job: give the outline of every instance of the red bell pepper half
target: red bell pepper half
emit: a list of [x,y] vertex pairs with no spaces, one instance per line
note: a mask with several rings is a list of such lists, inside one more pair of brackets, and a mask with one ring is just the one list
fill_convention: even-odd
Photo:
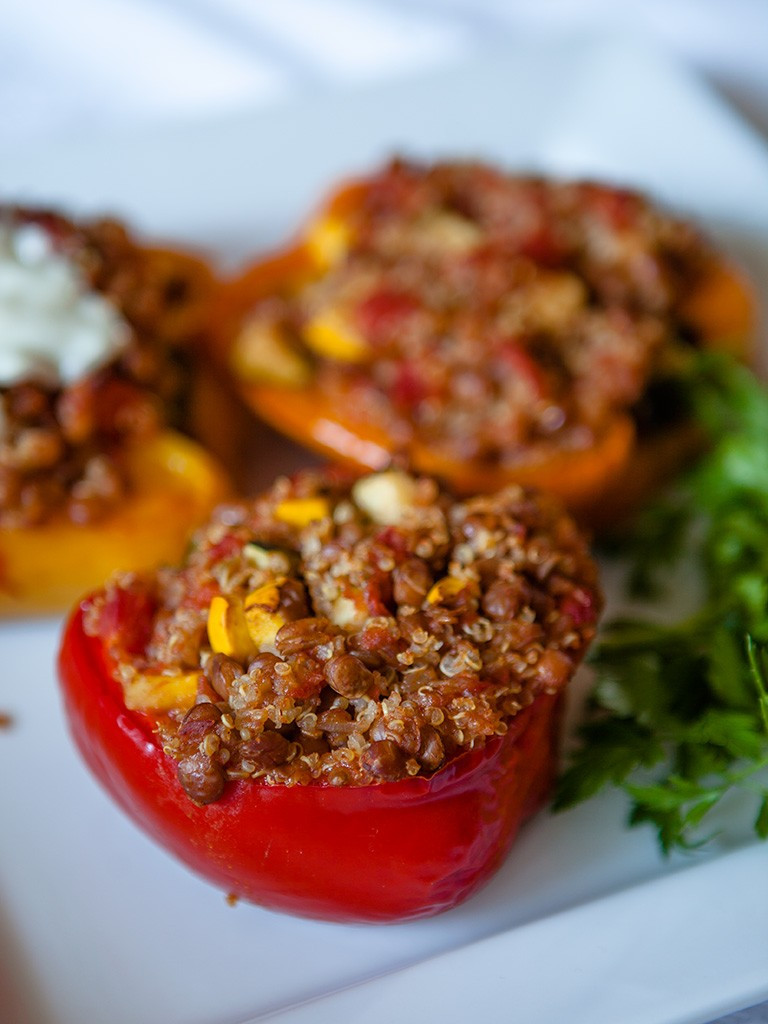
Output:
[[345,922],[392,922],[432,915],[457,905],[486,883],[502,862],[521,824],[543,805],[554,777],[560,697],[543,694],[511,721],[508,733],[458,756],[431,776],[360,787],[338,787],[319,785],[271,786],[251,780],[229,782],[221,799],[202,807],[192,803],[177,780],[175,761],[164,753],[149,716],[127,709],[102,640],[84,633],[82,605],[73,615],[64,634],[59,662],[66,712],[77,745],[96,778],[142,829],[199,875],[236,896],[268,908],[305,916]]

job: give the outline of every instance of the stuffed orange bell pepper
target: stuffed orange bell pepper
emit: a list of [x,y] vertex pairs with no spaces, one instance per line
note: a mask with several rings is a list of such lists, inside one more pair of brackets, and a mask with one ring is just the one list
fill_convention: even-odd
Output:
[[679,367],[694,347],[718,344],[744,354],[752,333],[753,307],[745,282],[689,225],[662,212],[638,194],[591,183],[570,184],[512,176],[478,164],[417,165],[396,161],[367,179],[345,186],[332,198],[291,249],[252,267],[224,290],[216,312],[220,344],[247,400],[270,424],[311,447],[362,468],[380,468],[398,457],[420,470],[437,474],[459,491],[489,490],[513,481],[554,491],[582,516],[596,521],[645,496],[671,468],[669,452],[690,446],[683,435],[671,445],[668,438],[686,418],[674,386]]
[[70,727],[83,756],[101,783],[140,826],[200,875],[234,895],[274,909],[346,922],[405,920],[444,911],[471,895],[499,866],[519,828],[546,800],[555,772],[561,696],[594,635],[601,598],[584,540],[556,501],[513,486],[493,496],[457,501],[440,492],[434,481],[390,470],[354,481],[336,470],[284,479],[253,503],[225,506],[198,535],[185,561],[175,573],[119,579],[85,600],[70,619],[60,653],[60,675]]
[[78,224],[52,212],[5,207],[0,212],[0,614],[64,609],[76,596],[104,580],[112,570],[146,567],[180,556],[188,531],[204,519],[227,489],[222,471],[197,445],[168,429],[169,410],[179,402],[189,340],[199,331],[213,281],[203,262],[184,254],[139,246],[119,223],[106,221]]

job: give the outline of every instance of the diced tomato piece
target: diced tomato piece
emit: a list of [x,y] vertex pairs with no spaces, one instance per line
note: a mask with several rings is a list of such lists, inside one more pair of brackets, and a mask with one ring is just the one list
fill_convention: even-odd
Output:
[[552,230],[547,226],[542,224],[519,244],[518,252],[542,266],[555,267],[562,263],[565,255],[564,248]]
[[577,587],[568,595],[564,599],[561,605],[561,612],[571,618],[575,627],[581,626],[596,620],[597,614],[594,595],[583,588]]
[[400,556],[404,555],[407,549],[406,540],[401,530],[394,526],[387,526],[376,535],[376,542],[391,549],[396,554]]
[[139,580],[130,584],[110,589],[107,593],[98,613],[98,632],[107,650],[117,649],[132,655],[141,654],[145,649],[150,638],[156,603],[154,596]]
[[373,344],[382,344],[398,333],[403,327],[404,321],[418,311],[420,307],[418,300],[407,293],[388,289],[382,289],[372,293],[357,306],[356,313],[357,323],[365,338]]
[[404,362],[399,364],[394,382],[391,389],[391,393],[393,400],[403,407],[413,408],[419,405],[429,395],[429,390],[421,375],[413,363]]
[[194,592],[185,597],[184,605],[193,610],[208,609],[214,597],[221,593],[221,588],[219,584],[215,579],[211,579],[202,581]]
[[358,650],[376,652],[393,653],[397,651],[401,645],[399,637],[393,635],[385,626],[375,623],[369,624],[354,638],[354,645]]
[[641,205],[639,197],[630,191],[593,185],[586,185],[583,189],[583,196],[589,208],[608,223],[614,230],[621,231],[631,228],[634,224]]
[[207,562],[212,565],[234,555],[243,547],[242,542],[235,534],[227,534],[224,538],[215,545],[211,547],[207,554]]
[[376,572],[365,584],[363,590],[363,595],[369,613],[374,616],[386,616],[390,614],[389,603],[392,599],[392,586],[390,574]]

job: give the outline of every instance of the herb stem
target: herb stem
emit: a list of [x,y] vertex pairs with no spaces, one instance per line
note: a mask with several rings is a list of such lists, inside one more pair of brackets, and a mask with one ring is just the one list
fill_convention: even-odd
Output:
[[645,593],[658,588],[658,572],[686,558],[705,585],[700,606],[683,620],[671,623],[645,618],[625,618],[609,623],[591,659],[597,676],[579,748],[560,781],[554,805],[560,810],[588,798],[605,785],[619,785],[631,799],[630,824],[654,824],[662,850],[696,848],[709,837],[699,838],[702,821],[728,792],[738,788],[759,798],[754,827],[757,836],[768,839],[768,786],[756,777],[768,768],[768,419],[768,392],[752,374],[729,357],[707,353],[697,356],[688,375],[689,402],[712,447],[673,492],[650,508],[623,541],[622,550],[629,563],[628,580]]

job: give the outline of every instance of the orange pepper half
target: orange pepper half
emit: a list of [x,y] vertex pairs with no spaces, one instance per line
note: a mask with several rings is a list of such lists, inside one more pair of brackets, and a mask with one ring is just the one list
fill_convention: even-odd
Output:
[[226,497],[229,487],[223,471],[197,444],[174,432],[166,431],[128,453],[127,461],[132,488],[122,503],[106,517],[86,526],[73,523],[62,514],[38,526],[0,530],[0,615],[54,612],[68,607],[86,591],[101,584],[115,570],[142,570],[179,559],[185,549],[189,532],[206,519],[213,506]]
[[[596,527],[608,526],[640,505],[694,453],[699,442],[689,423],[640,440],[630,413],[616,415],[589,447],[566,449],[553,443],[549,451],[542,445],[508,465],[461,460],[417,439],[403,450],[386,432],[368,422],[354,400],[342,403],[332,398],[310,378],[299,387],[248,379],[233,356],[233,346],[254,303],[271,294],[290,294],[323,271],[316,249],[317,225],[346,216],[360,201],[365,185],[353,181],[332,196],[297,243],[251,266],[241,277],[223,286],[213,305],[218,356],[229,361],[243,399],[259,416],[282,433],[324,455],[364,471],[382,469],[396,456],[404,457],[412,469],[438,476],[460,494],[490,491],[515,482],[556,493],[579,518]],[[678,310],[679,318],[698,333],[703,343],[745,358],[751,351],[756,319],[754,299],[742,275],[728,262],[715,260]]]

